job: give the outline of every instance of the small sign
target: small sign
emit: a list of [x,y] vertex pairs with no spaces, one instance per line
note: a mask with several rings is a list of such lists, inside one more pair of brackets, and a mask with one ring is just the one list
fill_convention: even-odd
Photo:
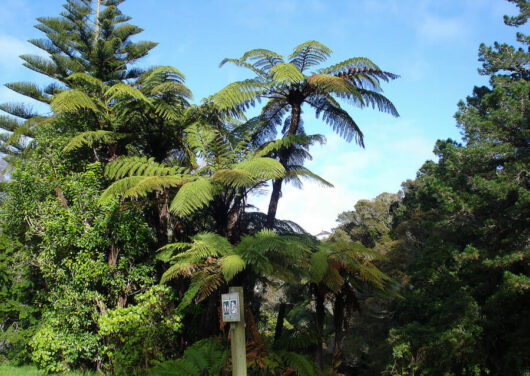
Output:
[[240,310],[239,293],[230,293],[228,294],[222,294],[222,316],[224,322],[236,322],[240,321]]

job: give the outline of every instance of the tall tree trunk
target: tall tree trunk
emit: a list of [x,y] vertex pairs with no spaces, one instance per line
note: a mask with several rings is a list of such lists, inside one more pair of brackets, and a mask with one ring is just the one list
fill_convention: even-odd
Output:
[[[279,200],[281,195],[281,190],[283,179],[278,179],[273,181],[271,197],[268,210],[266,226],[268,229],[272,229],[276,218],[276,214]],[[286,136],[294,135],[297,131],[299,126],[300,121],[301,109],[301,103],[295,103],[291,105],[291,120],[289,128]],[[279,162],[286,168],[289,156],[289,150],[281,150],[279,158]]]
[[287,304],[285,302],[281,302],[279,308],[276,325],[275,329],[274,340],[275,345],[280,338],[282,334],[283,328],[283,324],[286,314],[286,308]]
[[228,214],[227,223],[226,234],[229,239],[235,244],[239,239],[239,235],[236,230],[236,225],[239,219],[241,212],[242,207],[244,200],[244,189],[239,189],[234,198],[232,208]]
[[317,338],[317,346],[315,354],[316,362],[319,365],[320,369],[323,369],[323,337],[325,314],[324,295],[318,285],[314,285],[315,303],[316,320]]
[[97,41],[99,37],[99,28],[100,30],[99,18],[100,10],[101,0],[96,0],[96,5],[95,24],[94,43],[94,45]]
[[336,295],[333,310],[333,315],[335,335],[334,348],[334,359],[342,358],[343,348],[344,330],[343,330],[345,314],[345,296],[342,290]]

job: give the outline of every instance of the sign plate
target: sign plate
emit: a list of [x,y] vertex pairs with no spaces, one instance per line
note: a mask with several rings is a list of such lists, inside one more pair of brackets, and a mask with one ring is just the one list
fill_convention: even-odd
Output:
[[222,316],[224,322],[240,322],[240,310],[239,293],[229,293],[221,295],[222,305]]

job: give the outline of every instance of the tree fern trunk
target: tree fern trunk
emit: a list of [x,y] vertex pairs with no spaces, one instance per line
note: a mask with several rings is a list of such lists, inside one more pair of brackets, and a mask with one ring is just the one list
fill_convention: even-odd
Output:
[[275,330],[274,339],[274,343],[278,343],[277,342],[280,338],[282,334],[283,328],[283,324],[286,314],[286,308],[287,304],[285,302],[281,302],[279,308],[276,325]]
[[324,298],[324,294],[322,294],[318,286],[314,284],[315,302],[316,319],[317,341],[317,346],[315,354],[316,359],[316,363],[319,365],[320,369],[323,369],[323,335],[325,315]]
[[345,315],[345,307],[344,294],[341,290],[335,297],[335,301],[333,309],[334,328],[335,332],[334,355],[334,359],[342,358],[343,348],[344,330],[343,330]]
[[[268,210],[266,228],[272,229],[276,218],[276,214],[279,200],[281,195],[281,190],[283,179],[278,179],[273,181],[271,197]],[[300,121],[301,109],[301,103],[295,103],[291,105],[291,120],[289,128],[286,136],[294,135],[297,131],[299,126]],[[285,168],[288,162],[289,156],[289,150],[282,150],[280,153],[279,161]]]

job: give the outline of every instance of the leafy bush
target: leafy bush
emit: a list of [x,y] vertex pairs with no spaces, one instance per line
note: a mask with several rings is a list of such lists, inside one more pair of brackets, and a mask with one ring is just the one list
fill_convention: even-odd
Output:
[[99,333],[105,337],[107,345],[103,352],[110,362],[112,371],[120,375],[137,375],[157,361],[163,361],[172,343],[176,343],[176,335],[182,327],[181,318],[175,311],[173,303],[174,299],[171,290],[168,286],[157,285],[152,287],[146,292],[136,297],[137,304],[124,308],[117,308],[100,317],[99,323],[100,327]]

